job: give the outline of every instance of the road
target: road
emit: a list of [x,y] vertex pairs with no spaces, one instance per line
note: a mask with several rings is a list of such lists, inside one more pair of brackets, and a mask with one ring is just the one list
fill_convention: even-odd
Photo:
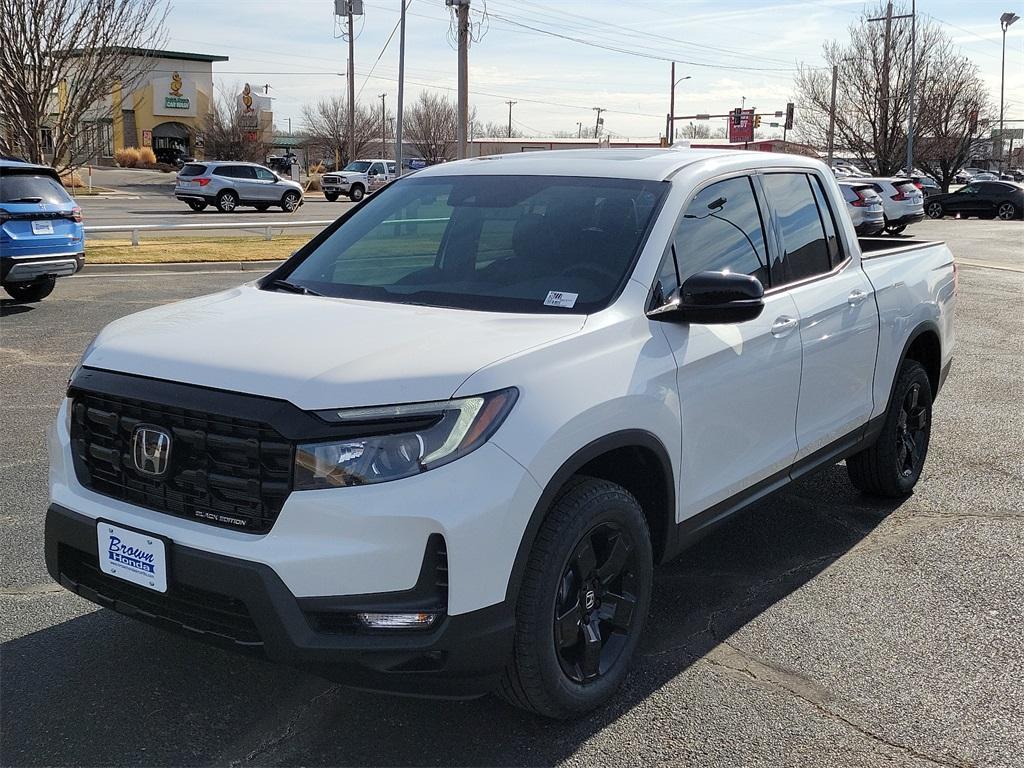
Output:
[[[335,219],[352,205],[344,198],[332,203],[316,192],[306,196],[304,204],[294,214],[287,214],[278,207],[262,213],[252,208],[242,208],[232,214],[222,214],[212,206],[201,212],[195,212],[173,197],[174,175],[150,171],[115,169],[95,170],[93,183],[114,186],[126,194],[115,197],[96,197],[82,196],[78,199],[86,227],[103,225],[114,226],[126,226],[148,224],[223,222],[251,223],[256,227],[265,222],[294,221],[326,221]],[[260,230],[216,231],[218,237],[235,234],[250,235]],[[125,232],[103,235],[86,233],[88,237],[127,238]],[[295,234],[316,231],[318,227],[289,230]],[[161,237],[178,235],[182,232],[167,231],[154,235]],[[192,231],[184,233],[192,237],[203,234]]]
[[657,573],[654,604],[642,653],[622,695],[607,708],[572,724],[540,721],[489,697],[467,703],[394,698],[348,690],[320,679],[175,637],[94,606],[50,583],[42,561],[42,523],[46,502],[45,431],[63,394],[66,378],[85,345],[102,325],[128,312],[237,284],[244,278],[236,273],[74,277],[60,282],[52,298],[29,309],[3,304],[0,470],[4,503],[0,525],[0,687],[0,761],[5,765],[325,765],[1020,766],[1024,764],[1024,418],[1020,380],[1024,346],[1022,224],[971,222],[922,223],[915,235],[945,233],[960,259],[999,267],[962,266],[957,311],[957,352],[952,374],[936,405],[931,452],[916,493],[902,503],[882,504],[855,493],[841,465],[803,480],[746,512]]

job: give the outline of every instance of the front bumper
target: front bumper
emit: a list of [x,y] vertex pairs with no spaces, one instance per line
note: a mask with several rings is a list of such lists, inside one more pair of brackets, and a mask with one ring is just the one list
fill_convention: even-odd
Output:
[[168,543],[169,582],[167,593],[154,592],[105,574],[98,570],[96,520],[51,503],[46,516],[45,555],[48,572],[62,586],[91,601],[137,619],[236,650],[251,652],[356,687],[422,696],[473,697],[492,690],[512,651],[513,611],[507,601],[457,616],[444,615],[430,630],[375,631],[363,629],[348,620],[356,610],[400,610],[432,598],[430,586],[432,561],[425,555],[420,580],[413,589],[398,594],[297,598],[271,568],[260,563],[210,553],[173,542]]
[[75,274],[84,267],[84,250],[76,253],[52,254],[37,256],[27,256],[6,258],[0,259],[0,280],[4,283],[29,282],[45,276],[61,277]]

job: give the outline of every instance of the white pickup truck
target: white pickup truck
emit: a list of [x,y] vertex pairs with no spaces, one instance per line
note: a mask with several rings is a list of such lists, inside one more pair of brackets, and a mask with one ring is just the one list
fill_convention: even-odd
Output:
[[333,202],[343,195],[348,197],[353,202],[359,202],[365,195],[377,190],[397,177],[397,167],[395,162],[382,159],[370,160],[363,159],[350,162],[342,171],[330,172],[321,176],[321,188],[327,200]]
[[269,275],[251,284],[130,315],[107,326],[84,353],[52,431],[45,559],[53,578],[85,598],[146,621],[317,672],[352,685],[422,695],[472,696],[495,690],[517,705],[551,717],[572,717],[604,703],[622,683],[640,638],[652,593],[652,570],[731,515],[812,470],[845,460],[853,484],[866,493],[897,497],[911,493],[927,456],[933,403],[951,366],[956,279],[954,260],[943,243],[857,240],[836,180],[821,162],[792,155],[710,150],[587,150],[495,156],[427,168],[356,205]]

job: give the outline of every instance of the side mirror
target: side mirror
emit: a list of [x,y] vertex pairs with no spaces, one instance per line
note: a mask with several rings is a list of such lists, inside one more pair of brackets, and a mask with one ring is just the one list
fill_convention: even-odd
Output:
[[764,290],[760,281],[752,276],[726,272],[700,272],[687,279],[679,290],[673,293],[663,305],[648,312],[648,317],[653,320],[669,322],[687,322],[701,324],[727,324],[743,322],[757,318],[764,309],[763,294]]

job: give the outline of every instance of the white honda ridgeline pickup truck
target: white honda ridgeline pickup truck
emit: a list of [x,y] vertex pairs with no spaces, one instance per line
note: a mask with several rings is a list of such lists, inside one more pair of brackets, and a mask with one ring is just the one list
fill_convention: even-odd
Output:
[[912,492],[928,452],[933,403],[951,365],[956,272],[950,251],[941,243],[857,240],[836,181],[823,163],[789,154],[677,149],[542,152],[474,159],[425,169],[366,198],[267,276],[251,284],[134,314],[108,325],[83,354],[52,432],[45,560],[54,580],[89,600],[140,619],[284,662],[360,687],[422,695],[469,697],[491,691],[542,715],[567,718],[599,706],[620,687],[636,650],[651,600],[653,565],[673,558],[716,523],[806,473],[845,459],[853,484],[868,493],[897,498]]

